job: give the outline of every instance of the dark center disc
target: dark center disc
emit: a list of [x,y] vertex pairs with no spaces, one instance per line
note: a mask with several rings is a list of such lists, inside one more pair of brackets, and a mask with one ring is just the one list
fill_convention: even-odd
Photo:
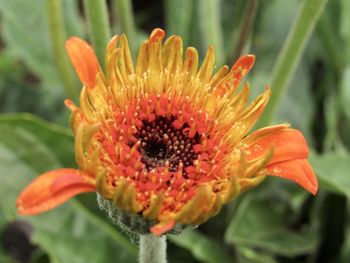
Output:
[[193,146],[200,143],[200,137],[197,133],[193,138],[188,138],[186,131],[189,125],[185,124],[179,129],[174,128],[172,124],[176,117],[171,117],[167,118],[163,117],[157,117],[154,121],[150,122],[148,121],[144,121],[142,126],[135,135],[135,136],[141,143],[139,150],[142,156],[142,161],[145,165],[148,171],[158,167],[163,167],[168,160],[169,164],[169,169],[172,173],[177,171],[181,162],[183,165],[183,172],[185,176],[185,168],[192,165],[197,158],[197,154],[193,151]]

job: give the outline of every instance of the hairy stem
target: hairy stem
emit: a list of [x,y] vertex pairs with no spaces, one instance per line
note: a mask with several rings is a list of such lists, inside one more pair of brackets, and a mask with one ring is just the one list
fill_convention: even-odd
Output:
[[269,103],[266,108],[264,114],[259,122],[259,126],[266,126],[272,121],[278,109],[279,103],[291,80],[294,75],[297,66],[301,59],[303,52],[318,19],[323,10],[327,0],[303,0],[300,4],[299,10],[280,53],[279,54],[276,62],[273,68],[271,80],[272,94]]
[[139,255],[139,263],[166,263],[166,236],[164,235],[160,237],[158,237],[152,234],[147,234],[145,235],[140,235],[140,244]]
[[74,77],[72,70],[71,70],[69,61],[65,51],[64,44],[66,36],[64,27],[64,23],[62,15],[61,5],[61,1],[57,0],[48,0],[46,3],[47,14],[51,14],[48,17],[48,22],[51,44],[54,57],[57,67],[58,72],[62,81],[65,92],[68,97],[73,100],[77,102],[79,96]]

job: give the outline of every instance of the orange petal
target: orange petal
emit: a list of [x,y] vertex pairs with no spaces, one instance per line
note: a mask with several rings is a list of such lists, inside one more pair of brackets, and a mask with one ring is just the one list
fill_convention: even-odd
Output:
[[309,152],[306,140],[305,139],[301,132],[295,129],[287,128],[280,128],[279,130],[277,125],[276,127],[277,129],[271,129],[271,132],[265,133],[265,129],[258,130],[249,136],[256,139],[246,148],[249,154],[247,158],[249,160],[262,156],[264,153],[272,147],[274,147],[274,154],[272,158],[269,162],[269,164],[295,159],[303,159],[308,157]]
[[53,208],[63,203],[75,195],[85,192],[90,192],[95,191],[95,185],[94,180],[89,175],[82,171],[73,169],[63,168],[45,173],[36,178],[33,182],[22,191],[17,200],[17,204],[16,205],[20,214],[29,215],[37,214]]
[[255,56],[253,55],[243,55],[245,56],[241,56],[233,66],[228,74],[218,86],[217,91],[216,91],[218,95],[224,95],[226,91],[236,88],[244,77],[251,69],[253,67],[255,60]]
[[306,159],[298,159],[272,164],[267,166],[267,169],[270,175],[277,176],[291,180],[298,184],[314,195],[317,193],[318,188],[318,184],[317,179],[314,173],[312,168],[309,163]]
[[161,222],[157,224],[150,228],[150,230],[154,235],[159,236],[173,229],[173,228],[175,224],[175,220],[168,220],[170,221],[162,222]]
[[82,83],[88,87],[94,87],[96,80],[96,75],[100,70],[98,60],[92,48],[88,43],[81,39],[77,37],[70,37],[66,42],[66,49],[70,59]]

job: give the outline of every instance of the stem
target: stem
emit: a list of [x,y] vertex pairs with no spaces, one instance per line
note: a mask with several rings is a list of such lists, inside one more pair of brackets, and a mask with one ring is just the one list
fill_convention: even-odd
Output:
[[134,52],[135,53],[137,44],[135,40],[136,34],[134,12],[133,14],[132,4],[130,0],[115,0],[116,8],[117,13],[120,20],[121,28],[122,32],[124,32],[128,38],[128,42],[130,43],[131,51],[134,56]]
[[194,1],[182,0],[175,1],[171,0],[165,0],[165,13],[167,33],[170,35],[176,34],[182,37],[183,42],[184,46],[189,46],[189,41],[191,30],[191,22],[193,15]]
[[49,31],[53,54],[57,66],[58,72],[63,83],[63,87],[67,96],[72,100],[77,101],[79,95],[73,73],[70,66],[67,56],[65,52],[64,44],[66,33],[65,35],[64,22],[62,16],[61,4],[61,0],[48,0],[46,6],[47,11],[48,15],[48,21]]
[[224,61],[224,51],[222,31],[221,22],[220,5],[221,1],[217,0],[207,0],[205,1],[201,1],[201,4],[198,6],[200,19],[199,18],[199,22],[201,30],[203,37],[205,47],[212,45],[215,47],[216,63],[218,65],[222,65]]
[[243,19],[240,25],[240,29],[239,34],[237,41],[236,47],[232,53],[232,57],[230,54],[231,59],[233,57],[235,62],[235,60],[237,60],[242,53],[247,41],[249,37],[250,32],[255,19],[259,3],[259,0],[249,0],[247,2],[244,10]]
[[111,26],[112,32],[120,32],[121,30],[120,20],[118,8],[116,1],[111,1],[111,15],[112,19]]
[[158,237],[152,234],[147,234],[145,235],[140,235],[140,242],[139,259],[139,263],[166,263],[166,236],[164,235],[160,237]]
[[259,126],[264,126],[269,124],[272,120],[275,114],[278,109],[279,103],[295,72],[297,66],[300,61],[303,52],[318,19],[327,1],[328,0],[303,0],[300,4],[299,10],[280,53],[275,64],[272,72],[271,85],[273,93],[262,117],[259,122]]
[[110,27],[108,17],[108,13],[106,4],[106,0],[85,0],[84,3],[85,12],[87,17],[90,29],[91,38],[98,58],[101,65],[105,65],[103,64],[104,59],[105,49],[111,35],[110,31]]

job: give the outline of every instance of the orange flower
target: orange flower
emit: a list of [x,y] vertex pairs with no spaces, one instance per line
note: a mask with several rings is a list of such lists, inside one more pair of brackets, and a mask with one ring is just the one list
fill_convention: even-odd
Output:
[[73,37],[67,41],[66,46],[70,58],[84,87],[81,92],[80,109],[67,99],[65,103],[72,112],[71,126],[75,136],[76,161],[80,169],[60,169],[48,172],[40,176],[21,193],[16,204],[21,214],[36,214],[50,209],[83,192],[96,191],[105,199],[111,201],[117,208],[158,222],[149,230],[158,236],[172,229],[176,223],[185,224],[200,224],[216,214],[222,206],[243,191],[258,184],[268,175],[280,176],[294,181],[313,194],[317,192],[317,180],[307,160],[308,154],[307,143],[301,133],[285,124],[264,128],[247,135],[261,114],[271,94],[268,86],[263,93],[247,106],[249,91],[249,83],[238,89],[239,83],[252,67],[256,58],[252,55],[242,56],[230,70],[225,64],[213,76],[214,50],[210,47],[198,71],[198,53],[193,47],[187,48],[184,61],[182,42],[180,36],[171,36],[162,44],[165,32],[160,29],[155,29],[148,40],[142,44],[134,67],[125,35],[115,36],[108,44],[105,57],[106,73],[102,72],[94,52],[88,44],[79,38]]

